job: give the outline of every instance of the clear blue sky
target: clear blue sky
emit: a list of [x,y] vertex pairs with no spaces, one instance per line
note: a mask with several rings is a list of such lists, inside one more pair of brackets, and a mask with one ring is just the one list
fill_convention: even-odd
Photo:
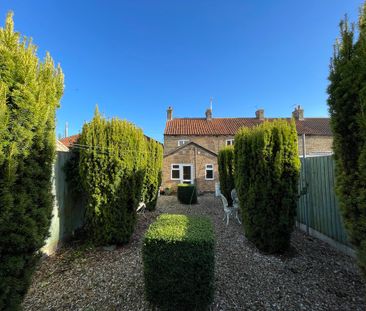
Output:
[[285,117],[290,115],[295,104],[301,104],[305,110],[305,116],[327,116],[326,93],[329,60],[332,54],[332,46],[338,34],[338,23],[347,12],[352,20],[357,20],[361,0],[229,0],[224,1],[174,0],[87,1],[53,0],[0,0],[0,14],[2,26],[8,10],[14,10],[15,30],[33,38],[41,58],[48,50],[56,62],[60,63],[65,74],[65,93],[57,117],[57,133],[62,133],[65,122],[69,122],[69,134],[79,133],[84,121],[91,120],[96,103],[107,118],[115,116],[132,121],[148,135],[162,141],[168,105],[173,106],[175,117],[203,117],[211,95],[214,99],[213,110],[214,117],[254,116],[255,108],[264,108],[267,117]]

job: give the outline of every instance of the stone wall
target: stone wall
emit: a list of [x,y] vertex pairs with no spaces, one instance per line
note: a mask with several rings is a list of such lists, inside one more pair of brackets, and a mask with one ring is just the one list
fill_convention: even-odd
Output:
[[[176,180],[171,180],[171,164],[193,164],[193,179],[194,177],[199,191],[215,191],[215,183],[218,182],[218,176],[217,157],[201,148],[193,145],[190,145],[184,148],[183,148],[175,153],[164,157],[163,162],[163,181],[162,185],[165,189],[166,187],[173,188],[174,191],[180,182]],[[214,170],[214,180],[205,180],[205,174],[206,164],[213,164]]]
[[[164,154],[168,154],[178,148],[178,140],[189,140],[189,142],[194,142],[216,153],[218,153],[220,149],[226,146],[226,140],[235,138],[232,136],[164,136]],[[313,136],[307,135],[305,140],[306,142],[306,154],[311,155],[315,154],[328,153],[332,153],[332,148],[333,136]],[[298,139],[299,145],[299,154],[302,155],[302,138],[300,135]]]

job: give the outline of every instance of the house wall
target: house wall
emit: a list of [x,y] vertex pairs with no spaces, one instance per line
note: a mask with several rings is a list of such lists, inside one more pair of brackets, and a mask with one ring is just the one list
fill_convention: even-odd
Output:
[[[226,146],[226,140],[235,138],[232,136],[172,136],[164,135],[164,154],[167,154],[178,148],[178,141],[185,139],[190,141],[188,142],[194,142],[216,153],[218,153],[220,149]],[[306,154],[310,155],[318,153],[332,153],[333,136],[319,136],[307,135],[305,140],[306,144]],[[298,140],[299,148],[299,154],[302,155],[302,136],[299,136]]]
[[[313,136],[307,135],[305,138],[306,154],[309,155],[329,153],[332,153],[333,148],[332,147],[333,141],[333,137],[331,136]],[[302,136],[299,136],[298,138],[299,154],[301,155],[303,154],[302,149]]]
[[[175,189],[179,181],[171,180],[171,164],[193,164],[196,171],[196,181],[199,191],[215,191],[215,182],[219,182],[217,157],[209,153],[198,147],[190,145],[170,155],[164,157],[163,164],[163,179],[162,186]],[[185,139],[198,144],[216,153],[227,144],[225,140],[235,138],[232,136],[164,136],[164,153],[165,155],[177,149],[178,147],[178,140]],[[308,135],[305,140],[306,144],[306,154],[309,155],[331,153],[332,151],[333,136],[312,136]],[[214,164],[214,180],[212,181],[205,180],[205,164]],[[302,136],[299,136],[298,140],[299,150],[299,155],[302,155]]]
[[178,141],[184,139],[190,142],[194,142],[216,153],[218,153],[220,149],[226,146],[226,140],[235,138],[232,136],[172,136],[164,135],[164,154],[167,154],[178,148]]
[[[194,170],[193,175],[196,179],[197,187],[199,191],[215,191],[215,183],[218,182],[218,174],[217,157],[214,155],[196,146],[189,145],[173,154],[164,157],[163,162],[163,181],[162,185],[164,188],[168,187],[176,190],[177,185],[180,182],[176,180],[171,180],[171,164],[191,164],[194,166]],[[214,164],[214,180],[205,180],[205,168],[206,164]]]

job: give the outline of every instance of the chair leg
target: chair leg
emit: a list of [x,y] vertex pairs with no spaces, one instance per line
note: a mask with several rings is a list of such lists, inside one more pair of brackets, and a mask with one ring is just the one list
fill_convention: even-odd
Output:
[[238,212],[236,212],[236,218],[239,223],[240,225],[241,223],[241,222],[238,216]]

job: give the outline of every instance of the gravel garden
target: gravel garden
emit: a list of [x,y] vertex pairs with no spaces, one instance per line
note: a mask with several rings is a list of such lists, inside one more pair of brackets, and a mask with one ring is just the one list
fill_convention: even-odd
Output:
[[210,310],[366,310],[365,285],[361,278],[355,260],[335,250],[326,244],[297,230],[293,233],[290,251],[280,256],[262,254],[245,238],[242,226],[232,219],[227,227],[224,222],[222,203],[212,195],[199,196],[198,204],[190,206],[180,204],[175,196],[163,196],[159,198],[156,211],[140,214],[136,228],[130,243],[122,247],[108,247],[92,248],[76,241],[65,247],[56,255],[42,260],[33,277],[31,286],[23,304],[24,310],[151,310],[152,308],[144,298],[144,287],[141,249],[144,232],[160,213],[169,213],[208,216],[212,221],[216,235],[215,292],[214,301],[210,306]]

